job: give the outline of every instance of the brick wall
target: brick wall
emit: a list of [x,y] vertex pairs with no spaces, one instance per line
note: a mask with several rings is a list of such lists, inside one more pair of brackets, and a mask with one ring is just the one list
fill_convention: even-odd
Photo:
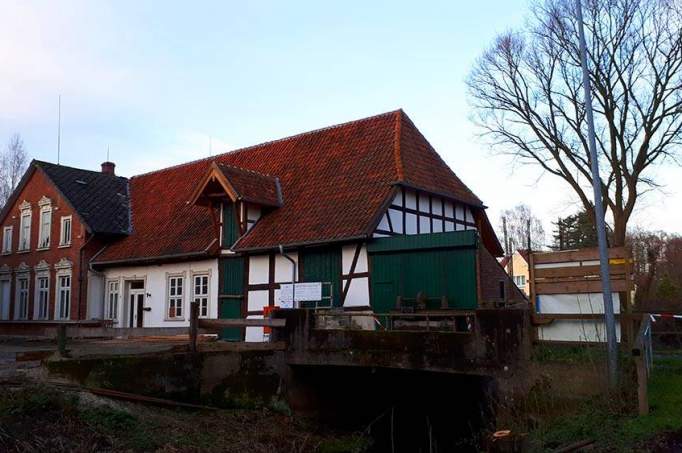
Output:
[[[23,263],[29,267],[28,319],[34,319],[36,299],[36,277],[35,266],[43,260],[49,265],[48,319],[54,319],[56,302],[57,274],[54,265],[64,258],[72,262],[70,319],[85,319],[87,307],[86,292],[87,279],[85,272],[81,282],[81,249],[91,236],[77,214],[72,209],[69,204],[40,169],[36,169],[2,221],[1,237],[5,226],[13,226],[11,253],[0,255],[0,268],[6,265],[10,270],[9,274],[0,272],[0,279],[10,278],[10,319],[15,319],[17,291],[16,270]],[[37,250],[40,226],[40,207],[37,202],[44,196],[51,200],[52,217],[49,248],[45,250]],[[20,206],[25,200],[31,204],[31,230],[30,247],[28,252],[17,252],[20,232]],[[71,246],[59,247],[61,223],[61,216],[72,216]],[[88,259],[104,245],[98,240],[92,240],[83,250],[84,264],[83,268],[87,269]]]
[[500,286],[504,284],[504,291],[508,303],[520,302],[527,301],[526,297],[515,285],[504,269],[485,247],[479,247],[479,260],[481,295],[481,307],[497,305],[505,301]]

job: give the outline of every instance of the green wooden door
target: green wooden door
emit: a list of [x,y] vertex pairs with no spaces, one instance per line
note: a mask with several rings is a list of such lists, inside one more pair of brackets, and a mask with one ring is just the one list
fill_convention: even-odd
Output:
[[[241,257],[220,258],[220,286],[219,309],[219,318],[224,319],[234,319],[242,317],[242,308],[244,301],[244,273],[245,259]],[[241,328],[230,328],[228,329],[223,329],[220,334],[220,339],[231,341],[241,341],[243,338],[243,333]]]
[[[341,302],[340,277],[341,275],[341,247],[329,247],[327,248],[320,248],[304,249],[301,254],[303,271],[302,281],[307,282],[331,282],[332,306],[340,306]],[[330,289],[329,285],[323,285],[322,296],[326,297],[330,296]],[[329,299],[322,299],[324,304]],[[305,302],[301,305],[305,306]]]
[[375,313],[385,313],[395,308],[397,296],[413,300],[419,292],[432,299],[427,302],[428,309],[439,309],[441,304],[440,297],[447,296],[449,309],[475,309],[477,305],[476,274],[476,256],[477,238],[474,232],[468,231],[375,239],[368,246],[372,279],[371,285],[372,303]]

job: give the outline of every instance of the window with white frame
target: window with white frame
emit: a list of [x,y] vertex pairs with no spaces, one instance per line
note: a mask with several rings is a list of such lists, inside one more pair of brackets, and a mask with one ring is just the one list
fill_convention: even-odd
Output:
[[21,210],[20,221],[20,231],[18,251],[25,251],[29,250],[30,246],[31,224],[31,212],[30,208]]
[[36,304],[37,304],[35,313],[36,319],[47,319],[48,315],[49,286],[49,276],[46,274],[40,274],[36,276]]
[[526,276],[524,275],[518,275],[514,276],[514,283],[519,287],[524,287],[526,284]]
[[7,226],[3,228],[3,231],[2,253],[11,253],[12,249],[12,239],[13,227],[11,226]]
[[58,283],[57,288],[57,300],[55,318],[58,319],[69,319],[70,315],[71,289],[71,274],[67,275],[58,275],[57,279]]
[[17,312],[15,316],[16,319],[28,319],[28,300],[29,282],[29,278],[27,274],[22,276],[17,277]]
[[105,318],[112,320],[116,320],[118,317],[119,291],[119,281],[109,281],[107,289],[107,304],[105,308]]
[[67,246],[71,244],[72,226],[72,218],[69,214],[69,216],[65,216],[61,217],[60,242],[60,246]]
[[199,304],[199,317],[208,317],[208,313],[209,307],[208,308],[209,294],[209,275],[205,274],[198,274],[193,276],[193,300]]
[[41,207],[40,214],[40,222],[39,235],[38,248],[49,248],[50,244],[51,221],[52,215],[52,211],[50,205]]
[[183,276],[169,276],[168,279],[168,295],[167,293],[168,319],[174,319],[183,318]]

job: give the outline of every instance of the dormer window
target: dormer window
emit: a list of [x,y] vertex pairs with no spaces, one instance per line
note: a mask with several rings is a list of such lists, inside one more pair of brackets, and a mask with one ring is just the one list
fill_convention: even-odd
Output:
[[31,223],[31,219],[32,215],[30,203],[24,202],[20,207],[20,231],[19,240],[18,251],[28,251],[30,247]]
[[214,210],[220,208],[220,220],[216,222],[216,234],[220,241],[220,246],[225,249],[230,249],[238,239],[249,232],[257,224],[258,220],[269,212],[282,206],[283,200],[280,183],[277,177],[263,174],[250,170],[214,162],[204,178],[197,187],[192,195],[190,203],[197,205],[206,206]]

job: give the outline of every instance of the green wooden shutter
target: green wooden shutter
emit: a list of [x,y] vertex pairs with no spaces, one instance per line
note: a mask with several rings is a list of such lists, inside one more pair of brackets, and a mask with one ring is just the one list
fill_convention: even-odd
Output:
[[239,236],[239,228],[236,210],[236,205],[233,203],[228,203],[223,205],[223,225],[222,229],[223,241],[222,243],[224,248],[230,248],[235,243]]
[[[244,302],[244,283],[245,259],[242,257],[231,257],[219,259],[220,286],[219,309],[219,318],[224,319],[234,319],[242,317],[242,309]],[[220,335],[221,339],[232,341],[241,341],[243,337],[241,328],[231,328],[229,329],[223,329]]]

